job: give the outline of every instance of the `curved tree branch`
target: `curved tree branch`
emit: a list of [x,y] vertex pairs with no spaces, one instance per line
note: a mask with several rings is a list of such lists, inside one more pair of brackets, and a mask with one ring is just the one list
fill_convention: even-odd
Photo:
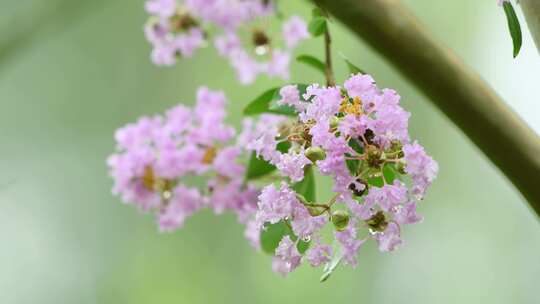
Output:
[[532,35],[536,45],[537,49],[540,54],[540,1],[536,0],[520,0],[520,4],[527,21],[528,27]]
[[420,90],[478,146],[485,154],[508,178],[519,190],[528,201],[537,214],[540,214],[540,185],[538,181],[540,174],[540,139],[536,133],[527,126],[479,76],[476,72],[467,66],[450,50],[435,41],[408,9],[397,0],[311,0],[330,12],[356,34],[364,39],[390,62]]

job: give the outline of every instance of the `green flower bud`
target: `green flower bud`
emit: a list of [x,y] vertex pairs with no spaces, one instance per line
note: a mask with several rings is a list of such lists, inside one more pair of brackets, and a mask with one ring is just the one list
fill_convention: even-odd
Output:
[[339,126],[340,120],[341,119],[335,116],[333,116],[330,121],[330,129],[335,129]]
[[331,216],[331,220],[333,224],[337,231],[341,231],[345,230],[349,222],[350,218],[350,217],[347,211],[343,210],[337,210],[333,212]]
[[396,169],[400,174],[405,175],[406,173],[405,167],[406,167],[404,162],[398,162],[396,166]]
[[316,161],[325,159],[326,157],[325,151],[322,148],[318,147],[311,147],[306,150],[305,155],[307,158],[313,162],[317,162]]

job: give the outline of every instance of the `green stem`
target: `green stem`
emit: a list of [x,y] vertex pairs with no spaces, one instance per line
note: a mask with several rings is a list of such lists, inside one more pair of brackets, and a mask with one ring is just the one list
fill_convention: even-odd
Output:
[[332,39],[331,41],[330,31],[328,25],[328,20],[327,23],[327,27],[324,34],[325,56],[325,75],[327,83],[327,86],[334,86],[336,85],[333,70],[332,60],[331,45]]

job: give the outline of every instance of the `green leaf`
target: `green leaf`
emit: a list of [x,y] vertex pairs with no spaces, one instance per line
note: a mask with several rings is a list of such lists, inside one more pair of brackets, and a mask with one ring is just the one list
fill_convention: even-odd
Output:
[[257,157],[255,152],[252,152],[247,168],[245,179],[250,180],[262,177],[274,171],[277,168],[273,165],[272,165],[266,161]]
[[[245,107],[243,112],[245,116],[249,116],[258,115],[264,113],[270,113],[291,116],[297,116],[295,109],[289,106],[277,105],[277,101],[281,99],[280,93],[279,92],[281,88],[273,88],[266,91],[252,101]],[[303,94],[304,94],[308,85],[304,84],[296,84],[301,96]]]
[[283,237],[287,235],[291,235],[292,233],[290,229],[287,224],[282,221],[275,224],[269,224],[265,225],[265,229],[261,230],[260,239],[261,249],[265,252],[273,255],[280,242]]
[[356,74],[360,73],[362,74],[366,74],[366,72],[362,69],[358,67],[358,66],[354,64],[344,55],[340,53],[340,55],[347,65],[348,68],[350,73],[352,74]]
[[307,166],[305,170],[304,179],[301,181],[292,185],[292,188],[299,194],[303,196],[307,201],[312,203],[316,201],[315,184],[315,179],[312,166]]
[[395,169],[393,164],[387,163],[386,163],[383,168],[383,172],[384,178],[388,184],[393,184],[394,180],[398,177],[396,175],[397,171]]
[[360,143],[360,141],[356,139],[353,138],[349,140],[348,144],[351,148],[357,152],[357,153],[362,154],[364,153],[364,150]]
[[317,37],[325,33],[327,29],[327,21],[324,17],[318,16],[313,18],[312,19],[308,25],[308,29],[312,36]]
[[513,43],[513,57],[515,58],[519,54],[522,44],[522,36],[520,24],[514,9],[512,3],[504,1],[503,6],[504,10],[507,20],[508,26]]
[[376,177],[368,178],[368,183],[370,186],[374,186],[380,188],[384,186],[384,181],[382,177],[380,176]]
[[260,114],[268,111],[271,102],[276,94],[277,92],[279,95],[279,88],[273,88],[266,91],[251,102],[247,105],[243,112],[247,116]]
[[[250,157],[249,164],[248,162],[247,169],[245,179],[250,180],[262,177],[276,170],[276,167],[264,160],[257,157],[255,152],[253,152]],[[289,149],[291,145],[289,142],[280,142],[277,146],[277,150],[285,154]]]
[[[266,253],[273,255],[275,254],[275,251],[283,237],[288,235],[292,241],[296,241],[298,238],[286,223],[282,221],[275,224],[266,224],[264,230],[261,230],[260,239],[261,249]],[[308,249],[310,245],[310,241],[299,240],[297,247],[299,253],[303,254]]]
[[309,249],[311,242],[307,242],[303,240],[300,240],[297,245],[297,248],[300,254],[302,254],[306,252]]
[[298,115],[295,109],[292,107],[286,105],[282,105],[272,104],[269,108],[267,112],[270,113],[283,115],[292,116],[296,116]]
[[319,71],[324,74],[325,72],[325,65],[322,61],[315,57],[310,55],[302,54],[304,55],[299,55],[296,59],[297,61],[305,64]]
[[356,176],[358,173],[358,168],[360,164],[360,161],[355,159],[347,159],[346,162],[347,167],[349,171],[352,176]]
[[368,184],[372,186],[378,187],[380,188],[384,186],[386,181],[387,184],[393,184],[394,181],[397,177],[397,171],[394,166],[393,164],[388,164],[388,163],[383,166],[382,171],[383,176],[373,177],[368,179]]

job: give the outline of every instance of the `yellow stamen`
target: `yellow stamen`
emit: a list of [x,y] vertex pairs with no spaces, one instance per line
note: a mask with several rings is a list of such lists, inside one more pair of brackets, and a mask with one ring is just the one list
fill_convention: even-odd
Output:
[[202,160],[203,164],[212,164],[217,154],[217,149],[214,147],[209,147],[205,152],[205,153]]
[[341,112],[345,114],[350,114],[354,115],[359,116],[363,114],[362,105],[362,100],[358,97],[356,97],[350,102],[347,97],[343,99],[340,109],[340,113]]
[[154,186],[156,181],[156,178],[154,174],[153,170],[151,166],[146,166],[142,177],[142,182],[145,187],[149,190],[154,190]]

